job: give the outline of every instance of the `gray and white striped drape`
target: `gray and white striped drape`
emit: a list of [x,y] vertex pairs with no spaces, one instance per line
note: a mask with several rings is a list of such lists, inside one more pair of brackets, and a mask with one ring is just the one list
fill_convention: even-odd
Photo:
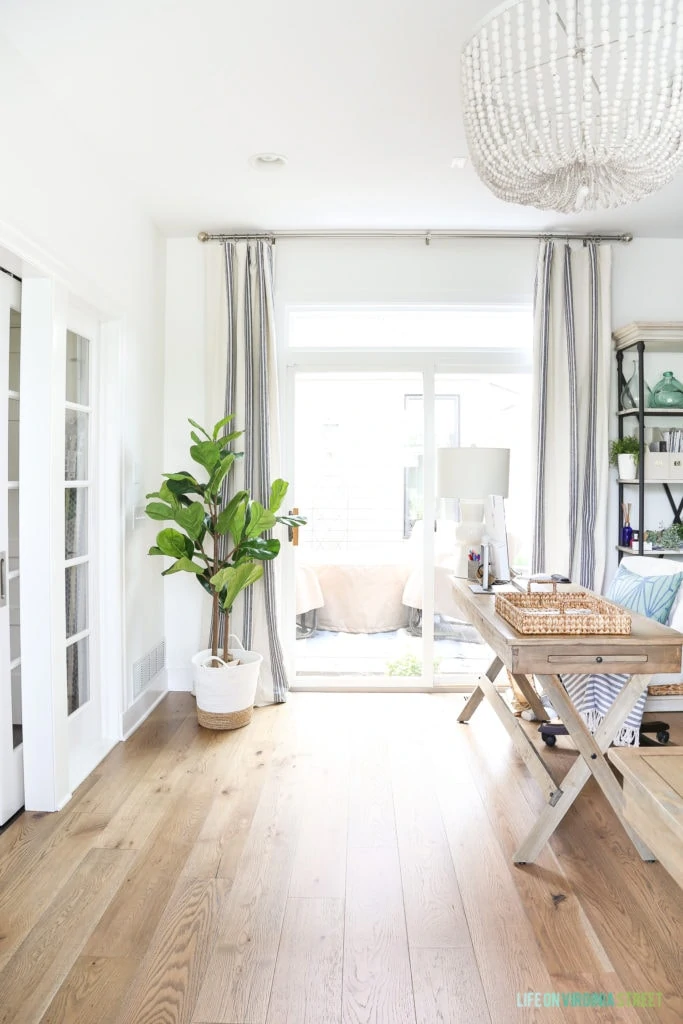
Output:
[[542,240],[539,252],[535,297],[534,382],[534,413],[536,469],[535,504],[532,571],[562,572],[586,587],[600,590],[604,581],[607,531],[608,450],[611,313],[611,248],[588,240],[581,246],[558,246],[551,240]]
[[[278,386],[273,301],[273,264],[272,243],[262,240],[225,242],[223,249],[211,246],[207,271],[207,310],[212,358],[209,367],[209,414],[206,420],[216,421],[223,415],[234,415],[234,429],[244,429],[244,435],[239,443],[245,454],[226,483],[224,499],[242,487],[267,506],[271,481],[279,475],[279,445]],[[276,596],[277,561],[265,561],[263,578],[239,597],[231,617],[230,630],[239,636],[245,648],[256,650],[264,656],[257,695],[257,704],[286,701],[288,685],[277,617]],[[221,621],[220,642],[223,638],[223,625]]]

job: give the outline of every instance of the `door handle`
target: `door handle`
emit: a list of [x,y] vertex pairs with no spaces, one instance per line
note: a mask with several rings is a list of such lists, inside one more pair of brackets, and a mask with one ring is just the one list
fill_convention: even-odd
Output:
[[6,606],[7,600],[6,573],[6,568],[7,556],[6,552],[0,552],[0,607]]
[[[299,546],[299,527],[290,525],[288,528],[289,541],[295,546]],[[298,515],[300,510],[296,507],[289,510],[289,515]]]

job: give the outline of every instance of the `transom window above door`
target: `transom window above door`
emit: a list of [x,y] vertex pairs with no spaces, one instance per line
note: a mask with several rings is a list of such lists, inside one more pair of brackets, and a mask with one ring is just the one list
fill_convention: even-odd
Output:
[[533,316],[529,306],[502,306],[496,307],[489,306],[425,307],[320,307],[290,308],[288,320],[288,343],[290,348],[323,349],[487,349],[531,350],[533,334]]

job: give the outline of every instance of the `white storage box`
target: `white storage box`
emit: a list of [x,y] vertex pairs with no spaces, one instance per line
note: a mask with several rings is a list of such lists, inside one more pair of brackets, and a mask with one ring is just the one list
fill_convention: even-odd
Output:
[[644,480],[649,481],[666,480],[670,478],[670,461],[669,457],[671,453],[661,452],[651,452],[646,450],[644,454],[645,458],[645,473]]

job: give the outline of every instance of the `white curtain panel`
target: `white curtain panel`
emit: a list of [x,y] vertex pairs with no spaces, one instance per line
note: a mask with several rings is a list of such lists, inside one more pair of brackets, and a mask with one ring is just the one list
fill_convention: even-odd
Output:
[[609,404],[611,361],[611,247],[591,242],[558,245],[551,240],[542,240],[539,251],[535,297],[534,363],[534,428],[536,477],[534,532],[532,568],[534,572],[560,572],[586,587],[600,591],[604,583],[607,537]]
[[[273,300],[273,244],[262,239],[207,246],[206,258],[208,355],[207,368],[207,422],[212,424],[225,415],[234,414],[233,428],[246,431],[235,447],[244,451],[244,459],[238,461],[226,485],[225,499],[244,486],[254,498],[267,505],[271,481],[279,476],[279,422],[275,327]],[[264,577],[239,597],[230,620],[230,631],[238,636],[246,649],[255,650],[263,656],[256,704],[286,701],[288,686],[278,625],[277,596],[279,591],[278,559],[264,562]],[[276,536],[285,544],[287,532],[279,527]],[[219,635],[222,643],[223,624]]]

